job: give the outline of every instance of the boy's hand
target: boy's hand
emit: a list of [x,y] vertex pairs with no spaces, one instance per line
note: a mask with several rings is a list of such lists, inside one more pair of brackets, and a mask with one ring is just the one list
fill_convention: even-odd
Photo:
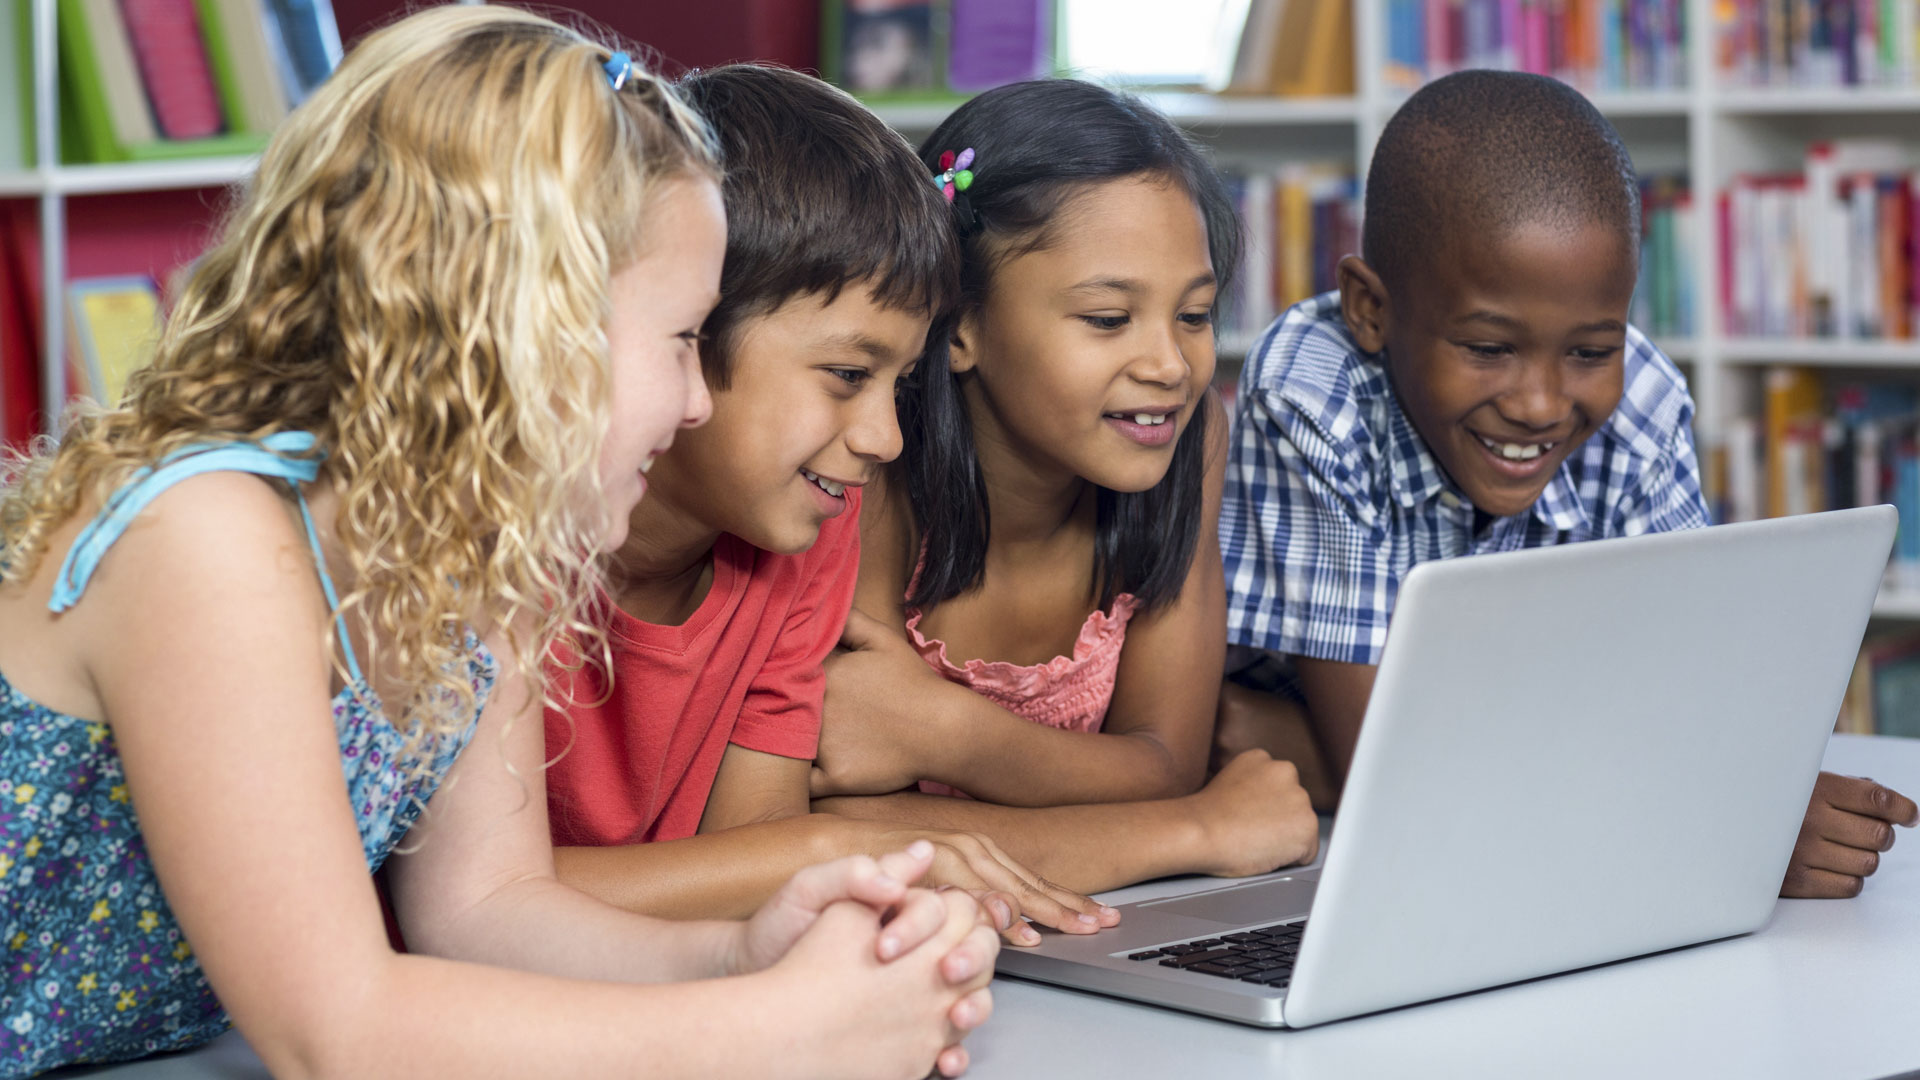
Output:
[[1118,911],[1044,879],[1010,857],[987,835],[965,832],[946,832],[888,828],[879,843],[891,847],[912,836],[934,844],[934,860],[926,878],[928,885],[957,887],[971,893],[986,911],[991,922],[1011,945],[1038,946],[1042,937],[1022,917],[1066,933],[1090,934],[1119,923]]
[[927,665],[900,634],[856,609],[850,612],[841,641],[843,649],[825,661],[827,706],[811,781],[811,797],[885,794],[909,787],[926,774],[919,750],[930,737],[928,701],[955,688]]
[[[923,839],[877,859],[859,855],[801,869],[743,927],[723,970],[732,975],[762,970],[784,957],[829,907],[844,900],[863,904],[886,923],[874,943],[876,960],[889,961],[914,950],[937,932],[948,918],[944,902],[932,891],[908,888],[925,875],[934,860],[935,846]],[[969,941],[945,959],[943,969],[957,986],[991,965],[993,950],[984,952]]]
[[1311,861],[1318,852],[1319,826],[1308,797],[1291,762],[1273,760],[1265,750],[1256,748],[1240,752],[1200,791],[1183,799],[1194,811],[1205,839],[1200,861],[1203,872],[1230,877],[1250,876],[1270,872],[1282,866]]
[[1865,879],[1877,870],[1880,855],[1894,844],[1894,824],[1910,828],[1920,822],[1920,809],[1913,800],[1867,778],[1855,778],[1824,772],[1819,775],[1781,890],[1781,896],[1797,898],[1845,898],[1859,895]]

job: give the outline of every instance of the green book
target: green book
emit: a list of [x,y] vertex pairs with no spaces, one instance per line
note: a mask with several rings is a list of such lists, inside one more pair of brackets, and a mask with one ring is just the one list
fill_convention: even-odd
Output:
[[12,104],[0,101],[0,171],[33,168],[36,158],[36,123],[33,72],[33,26],[30,0],[6,0],[12,8],[0,21],[0,59],[9,62],[15,71],[17,95]]

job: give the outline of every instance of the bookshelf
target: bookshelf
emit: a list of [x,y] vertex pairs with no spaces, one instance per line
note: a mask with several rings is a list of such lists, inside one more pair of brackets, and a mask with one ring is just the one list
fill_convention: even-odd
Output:
[[[1887,378],[1920,377],[1920,339],[1884,341],[1757,337],[1725,333],[1720,306],[1719,224],[1714,199],[1737,174],[1797,168],[1809,140],[1853,136],[1880,137],[1902,145],[1920,167],[1920,84],[1849,87],[1757,87],[1735,84],[1715,69],[1716,0],[1684,0],[1689,34],[1680,66],[1683,88],[1598,92],[1592,100],[1617,125],[1644,175],[1685,172],[1692,183],[1691,234],[1700,248],[1692,258],[1693,330],[1688,336],[1656,338],[1689,375],[1699,409],[1695,433],[1705,460],[1725,446],[1729,423],[1751,405],[1762,371],[1787,364]],[[1148,93],[1149,100],[1212,146],[1224,167],[1272,168],[1291,163],[1335,162],[1363,177],[1379,132],[1406,92],[1388,84],[1386,15],[1393,0],[1354,0],[1355,93],[1346,96],[1309,98],[1221,97],[1198,93]],[[245,179],[254,160],[240,157],[109,165],[60,165],[59,161],[56,0],[17,0],[31,5],[38,168],[0,172],[0,197],[37,205],[42,282],[62,282],[68,277],[68,215],[73,199],[104,194],[225,187]],[[66,397],[64,290],[46,288],[41,299],[44,407],[54,413]],[[878,104],[880,116],[912,139],[927,135],[952,109],[951,103]],[[1877,610],[1883,617],[1920,621],[1920,589],[1887,589]],[[1251,331],[1222,337],[1223,362],[1233,364],[1253,344]]]
[[[1692,187],[1691,233],[1700,249],[1691,257],[1693,334],[1655,340],[1688,374],[1698,408],[1696,437],[1704,463],[1725,446],[1728,424],[1753,402],[1762,371],[1777,364],[1886,377],[1907,371],[1920,382],[1920,337],[1906,340],[1844,340],[1752,337],[1726,333],[1718,299],[1721,294],[1720,227],[1715,199],[1740,173],[1797,170],[1808,141],[1866,135],[1905,145],[1913,168],[1920,164],[1920,71],[1905,85],[1755,87],[1739,84],[1716,68],[1716,0],[1684,0],[1688,36],[1681,65],[1684,88],[1607,91],[1588,95],[1620,131],[1643,175],[1685,172]],[[1276,165],[1303,160],[1340,160],[1364,178],[1372,146],[1405,92],[1387,85],[1388,0],[1354,0],[1355,95],[1343,99],[1216,99],[1194,94],[1147,94],[1147,98],[1212,146],[1223,166]],[[944,117],[948,107],[919,105],[908,108],[880,107],[881,115],[911,138],[923,137]],[[1874,610],[1883,619],[1920,621],[1920,588],[1888,584]],[[1253,343],[1253,331],[1240,327],[1219,341],[1223,366],[1235,365]]]
[[0,172],[0,198],[32,201],[37,207],[39,254],[42,412],[56,418],[68,397],[66,290],[63,285],[69,278],[69,211],[74,197],[225,187],[243,180],[256,164],[253,157],[223,157],[103,164],[64,164],[61,159],[60,102],[56,0],[19,0],[30,5],[35,168]]

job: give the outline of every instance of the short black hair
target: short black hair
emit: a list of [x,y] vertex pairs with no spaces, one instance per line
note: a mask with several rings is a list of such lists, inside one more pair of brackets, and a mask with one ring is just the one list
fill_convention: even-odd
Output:
[[678,89],[715,129],[723,166],[722,194],[728,221],[720,301],[703,326],[702,366],[710,386],[727,388],[737,333],[747,319],[769,313],[794,297],[817,293],[829,304],[849,285],[865,286],[881,306],[929,314],[936,322],[951,306],[957,291],[957,248],[943,199],[907,142],[850,95],[812,76],[771,64],[737,64],[690,72],[677,83]]
[[1556,79],[1518,72],[1469,70],[1438,79],[1412,94],[1386,125],[1378,141],[1368,174],[1362,242],[1363,257],[1391,291],[1419,268],[1421,256],[1438,248],[1445,235],[1504,232],[1520,225],[1541,223],[1567,227],[1595,224],[1620,229],[1630,254],[1637,252],[1641,232],[1639,191],[1632,161],[1614,128],[1582,94]]
[[[975,149],[972,185],[952,200],[952,226],[961,239],[961,294],[956,318],[983,303],[995,268],[1008,257],[1043,249],[1052,241],[1060,212],[1095,184],[1131,177],[1163,177],[1189,194],[1202,212],[1219,297],[1226,295],[1238,266],[1243,239],[1232,199],[1212,164],[1190,136],[1141,99],[1077,80],[1053,79],[1012,84],[982,93],[956,109],[921,145],[920,160],[927,171],[939,171],[942,152]],[[958,379],[948,367],[941,337],[900,404],[910,500],[926,542],[925,566],[909,602],[925,608],[977,587],[983,578],[990,526],[985,488]],[[1132,593],[1148,610],[1177,598],[1196,550],[1207,444],[1207,406],[1201,402],[1176,446],[1167,476],[1145,493],[1097,492],[1094,590],[1103,609],[1121,592]]]

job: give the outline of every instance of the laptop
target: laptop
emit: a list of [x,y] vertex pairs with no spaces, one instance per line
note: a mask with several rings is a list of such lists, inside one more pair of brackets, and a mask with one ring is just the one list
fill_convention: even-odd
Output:
[[1303,1027],[1751,932],[1771,914],[1892,545],[1897,513],[1877,507],[1420,564],[1405,580],[1323,865],[1122,906],[1123,922],[1095,936],[1046,934],[1040,947],[1003,949],[1000,973],[1266,1027]]

